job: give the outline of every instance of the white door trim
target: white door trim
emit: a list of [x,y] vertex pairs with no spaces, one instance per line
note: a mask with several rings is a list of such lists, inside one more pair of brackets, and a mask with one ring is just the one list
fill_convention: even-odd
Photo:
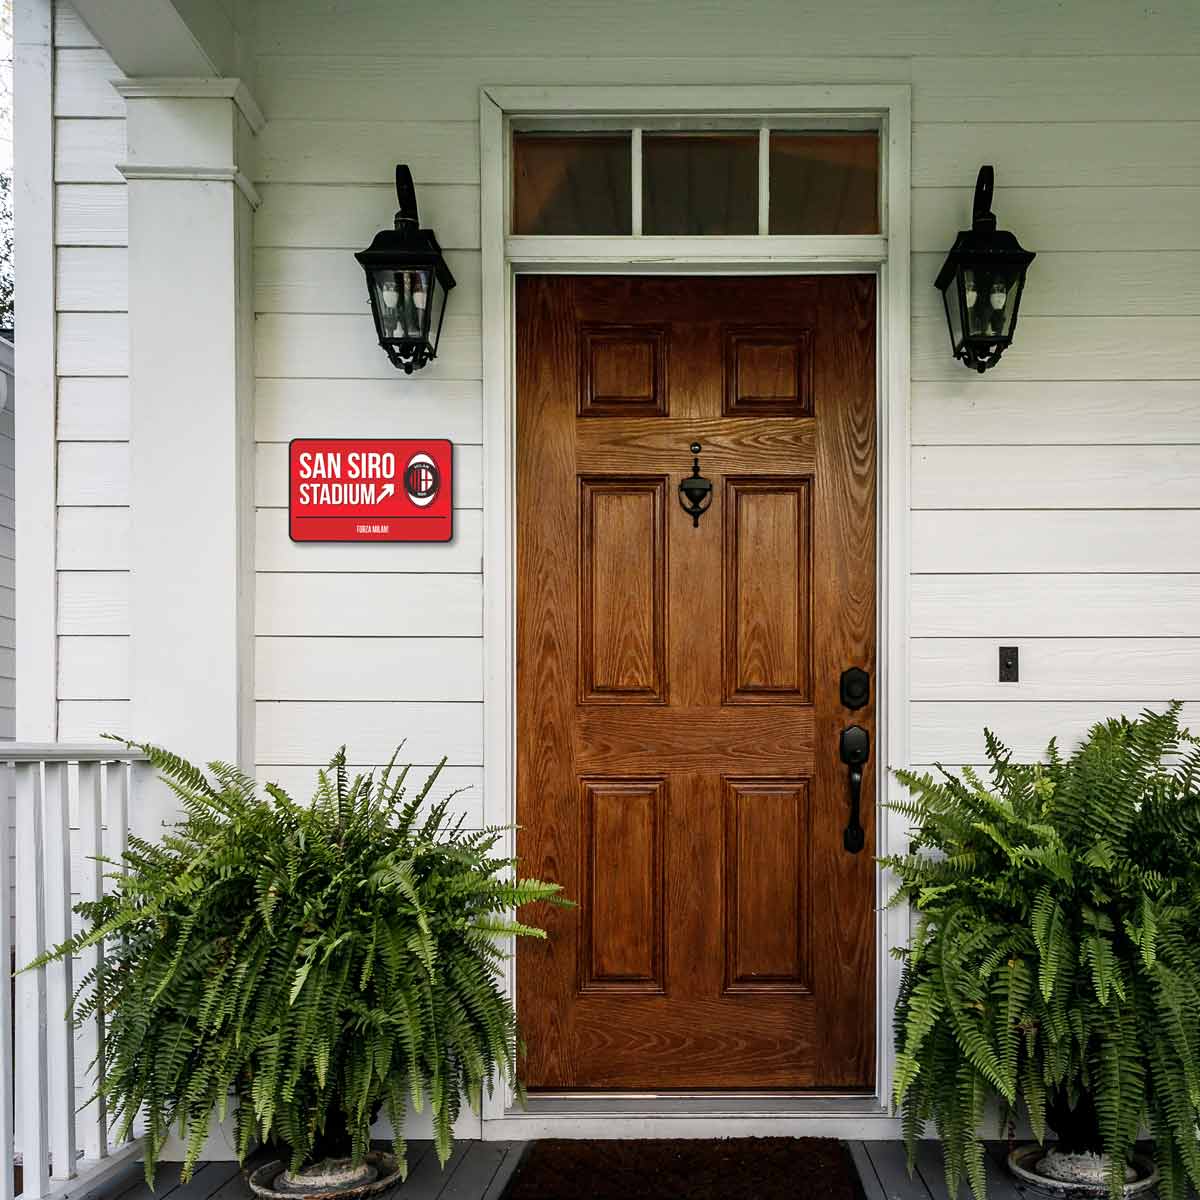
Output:
[[[484,87],[480,97],[484,504],[484,820],[489,824],[510,826],[515,822],[516,754],[515,276],[522,272],[755,273],[876,272],[878,279],[878,536],[877,802],[898,794],[891,770],[908,763],[909,729],[908,678],[911,92],[908,85],[748,86]],[[843,118],[879,122],[883,157],[882,237],[589,238],[509,236],[509,146],[512,121],[581,117],[637,120],[657,117],[740,117],[763,123]],[[516,1110],[507,1088],[484,1097],[483,1128],[485,1138],[556,1136],[647,1136],[661,1122],[672,1136],[728,1136],[731,1132],[822,1133],[832,1136],[885,1136],[891,1130],[892,1016],[900,969],[888,950],[908,940],[908,912],[881,908],[889,882],[877,872],[877,1090],[856,1113],[798,1096],[794,1108],[747,1110],[745,1097],[731,1097],[728,1111],[714,1110],[714,1097],[698,1098],[693,1109],[641,1096],[599,1118],[564,1105],[553,1113]],[[880,851],[902,850],[905,828],[894,814],[876,809]],[[515,998],[515,961],[509,960],[505,986]]]

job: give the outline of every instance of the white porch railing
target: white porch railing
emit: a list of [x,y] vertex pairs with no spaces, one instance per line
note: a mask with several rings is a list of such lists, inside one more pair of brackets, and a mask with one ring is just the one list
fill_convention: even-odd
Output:
[[[0,828],[0,961],[23,967],[49,947],[65,941],[72,929],[76,901],[99,899],[104,883],[99,854],[118,860],[127,842],[131,793],[145,756],[118,746],[0,744],[0,762],[12,770],[11,784],[2,790],[7,810]],[[139,1142],[111,1145],[104,1103],[92,1098],[97,1080],[91,1065],[103,1043],[102,1015],[76,1030],[67,1015],[76,982],[103,960],[98,947],[77,964],[68,959],[15,975],[15,987],[0,987],[0,1200],[13,1200],[15,1164],[21,1163],[24,1200],[70,1197],[95,1188],[139,1151]]]

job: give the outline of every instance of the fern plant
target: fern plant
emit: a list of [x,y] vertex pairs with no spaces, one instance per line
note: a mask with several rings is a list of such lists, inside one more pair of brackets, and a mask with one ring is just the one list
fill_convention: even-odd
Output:
[[1100,723],[1067,758],[1051,741],[1045,763],[1022,766],[990,732],[986,736],[990,783],[968,768],[960,776],[898,773],[912,800],[894,805],[913,825],[909,854],[883,859],[900,881],[894,903],[913,905],[918,922],[907,950],[896,1016],[896,1100],[901,1106],[910,1160],[927,1119],[935,1121],[944,1145],[950,1195],[965,1175],[979,1200],[985,1196],[983,1149],[976,1136],[989,1099],[998,1097],[1006,1124],[1025,1112],[1039,1141],[1045,1139],[1047,1109],[1085,1111],[1093,1104],[1112,1196],[1120,1196],[1124,1169],[1142,1127],[1152,1133],[1164,1200],[1183,1200],[1188,1180],[1200,1187],[1200,824],[1200,743],[1179,726],[1180,704],[1165,711]]
[[221,1119],[235,1100],[238,1154],[244,1158],[254,1138],[283,1144],[292,1170],[323,1157],[348,1155],[359,1164],[368,1150],[371,1119],[384,1108],[396,1132],[396,1152],[403,1168],[405,1106],[430,1106],[437,1153],[446,1161],[462,1096],[474,1107],[497,1076],[518,1086],[515,1014],[498,981],[502,937],[545,933],[503,915],[525,904],[557,900],[557,885],[514,878],[515,860],[492,857],[502,831],[466,832],[448,816],[450,795],[421,813],[441,766],[411,798],[406,798],[407,768],[348,779],[344,747],[319,776],[312,805],[300,804],[272,783],[260,799],[254,781],[227,764],[213,763],[206,773],[161,748],[140,746],[183,805],[183,818],[156,844],[132,836],[109,896],[77,906],[86,928],[47,959],[105,942],[109,950],[102,972],[84,977],[74,1001],[80,1021],[101,1007],[107,1020],[100,1087],[121,1139],[145,1123],[147,1181],[152,1183],[158,1154],[173,1125],[186,1143],[185,1180],[201,1152],[214,1110]]

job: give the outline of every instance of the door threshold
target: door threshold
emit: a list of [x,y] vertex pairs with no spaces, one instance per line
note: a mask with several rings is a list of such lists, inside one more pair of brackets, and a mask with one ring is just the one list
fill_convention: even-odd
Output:
[[886,1117],[889,1111],[876,1094],[820,1092],[783,1093],[723,1092],[671,1092],[561,1093],[529,1094],[525,1108],[515,1107],[506,1110],[506,1116],[517,1118],[614,1116],[747,1117]]

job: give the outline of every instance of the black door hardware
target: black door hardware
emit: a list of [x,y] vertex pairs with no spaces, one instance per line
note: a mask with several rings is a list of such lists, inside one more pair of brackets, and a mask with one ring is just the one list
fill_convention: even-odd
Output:
[[679,498],[681,506],[688,515],[692,517],[694,527],[698,527],[700,516],[704,514],[712,504],[713,486],[710,480],[700,475],[698,456],[702,448],[700,443],[694,442],[690,447],[693,458],[692,475],[683,479],[679,486]]
[[842,672],[840,679],[840,700],[843,707],[852,710],[862,709],[870,702],[870,677],[866,671],[858,667],[851,667]]
[[842,762],[847,765],[850,794],[850,816],[843,835],[844,849],[850,853],[859,853],[865,845],[865,834],[860,822],[861,791],[864,766],[869,758],[870,748],[870,739],[868,731],[859,725],[850,725],[843,730],[840,737],[840,754]]

